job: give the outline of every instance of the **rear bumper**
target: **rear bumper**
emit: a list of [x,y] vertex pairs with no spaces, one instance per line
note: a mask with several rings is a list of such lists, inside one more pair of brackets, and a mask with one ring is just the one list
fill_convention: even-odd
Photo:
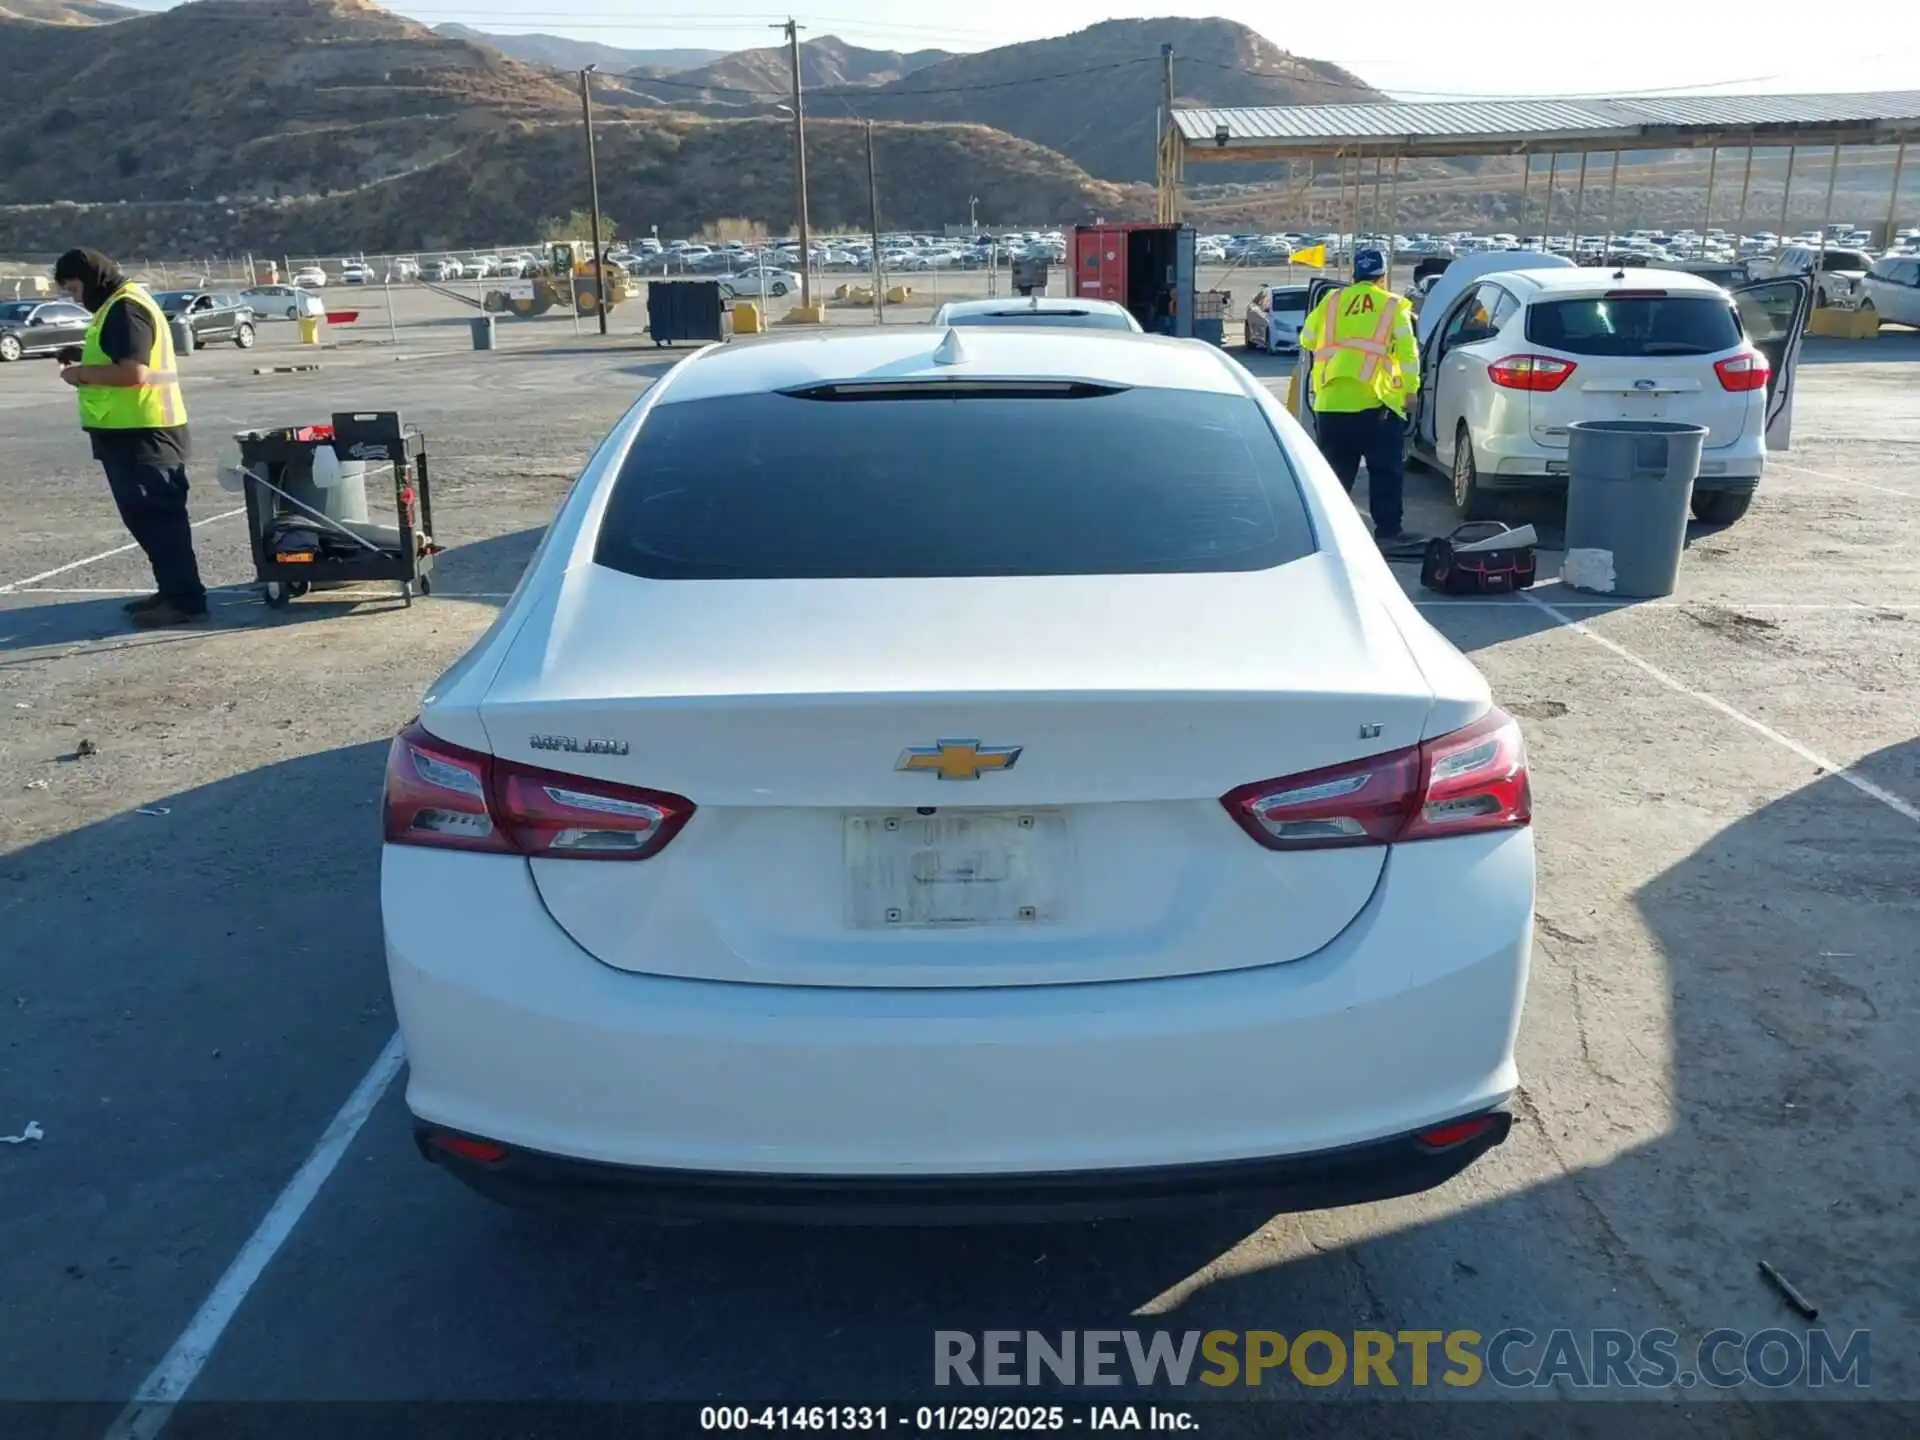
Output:
[[[1480,484],[1489,489],[1564,489],[1568,482],[1568,449],[1543,447],[1528,436],[1501,436],[1476,440]],[[1765,449],[1757,442],[1743,439],[1702,453],[1701,472],[1695,480],[1695,490],[1751,493],[1759,486],[1765,466]]]
[[417,1121],[414,1135],[421,1154],[486,1196],[514,1206],[557,1211],[818,1224],[925,1224],[1008,1223],[1110,1218],[1244,1204],[1267,1215],[1382,1201],[1430,1189],[1452,1178],[1506,1139],[1512,1124],[1509,1113],[1499,1108],[1468,1118],[1472,1133],[1460,1141],[1435,1143],[1413,1134],[1301,1155],[1194,1165],[1103,1171],[895,1178],[754,1174],[609,1165],[513,1148],[498,1160],[484,1161],[442,1147],[445,1131]]
[[[558,1174],[586,1189],[726,1191],[811,1190],[958,1192],[963,1209],[982,1195],[1039,1186],[1038,1200],[1071,1199],[1075,1184],[1136,1199],[1247,1180],[1315,1204],[1420,1189],[1473,1158],[1408,1155],[1404,1139],[1451,1120],[1500,1109],[1518,1084],[1513,1055],[1530,950],[1534,868],[1531,832],[1515,831],[1395,847],[1373,898],[1341,935],[1306,960],[1181,978],[1041,986],[893,989],[729,983],[647,976],[614,969],[585,954],[546,914],[522,859],[389,846],[381,876],[389,972],[410,1062],[408,1105],[423,1124],[529,1153],[492,1177],[501,1186]],[[1327,1157],[1379,1144],[1362,1165]],[[600,1167],[643,1173],[613,1184]]]

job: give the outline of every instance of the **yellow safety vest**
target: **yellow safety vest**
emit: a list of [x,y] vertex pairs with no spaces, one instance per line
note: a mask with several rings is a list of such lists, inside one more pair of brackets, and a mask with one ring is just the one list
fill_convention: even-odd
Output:
[[130,282],[123,285],[96,312],[83,341],[82,364],[104,366],[114,364],[101,347],[100,335],[106,315],[115,302],[135,304],[147,312],[153,324],[154,344],[145,361],[149,371],[146,383],[138,386],[77,386],[81,425],[87,430],[117,430],[169,428],[187,424],[187,413],[177,375],[175,352],[168,318],[144,288]]
[[1412,330],[1410,309],[1404,299],[1371,282],[1359,282],[1327,295],[1302,327],[1301,346],[1313,353],[1314,409],[1327,412],[1347,412],[1386,407],[1404,416],[1407,397],[1419,388],[1419,360]]

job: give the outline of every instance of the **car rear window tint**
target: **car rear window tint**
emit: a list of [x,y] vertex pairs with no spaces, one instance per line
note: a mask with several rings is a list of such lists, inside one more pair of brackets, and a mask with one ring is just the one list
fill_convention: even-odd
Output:
[[1138,388],[1090,395],[833,400],[764,393],[661,404],[647,415],[621,468],[603,520],[594,558],[602,565],[654,579],[851,578],[1255,571],[1296,559],[1315,550],[1311,524],[1287,455],[1257,404],[1245,396]]
[[1599,356],[1648,356],[1716,353],[1737,347],[1743,338],[1738,319],[1729,299],[1707,296],[1669,296],[1661,297],[1602,297],[1536,302],[1528,309],[1526,338],[1534,344],[1572,354]]

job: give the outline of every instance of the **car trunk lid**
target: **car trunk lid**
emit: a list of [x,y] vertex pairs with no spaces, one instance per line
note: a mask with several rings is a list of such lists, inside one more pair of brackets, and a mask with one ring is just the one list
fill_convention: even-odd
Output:
[[1353,589],[1334,557],[1318,554],[1266,571],[1161,575],[770,581],[651,581],[595,565],[575,571],[519,635],[482,708],[492,748],[502,757],[685,796],[700,809],[662,854],[637,864],[530,861],[551,915],[585,949],[613,967],[656,974],[800,985],[926,986],[1058,983],[1190,973],[1299,959],[1327,944],[1366,906],[1386,861],[1383,847],[1274,853],[1251,843],[1218,802],[1236,786],[1416,744],[1431,706],[1430,690],[1389,617]]

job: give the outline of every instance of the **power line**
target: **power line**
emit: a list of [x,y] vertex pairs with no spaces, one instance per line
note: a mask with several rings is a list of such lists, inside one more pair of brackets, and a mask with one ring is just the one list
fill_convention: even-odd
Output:
[[[974,93],[1050,82],[1087,75],[1110,72],[1150,63],[1159,63],[1159,55],[1043,75],[965,85],[913,87],[898,82],[884,87],[866,86],[809,88],[807,94],[817,96],[891,99],[944,94]],[[711,84],[685,80],[675,76],[656,76],[640,72],[622,72],[616,77],[642,82],[646,85],[722,94],[730,94],[766,98],[780,98],[785,92]]]

